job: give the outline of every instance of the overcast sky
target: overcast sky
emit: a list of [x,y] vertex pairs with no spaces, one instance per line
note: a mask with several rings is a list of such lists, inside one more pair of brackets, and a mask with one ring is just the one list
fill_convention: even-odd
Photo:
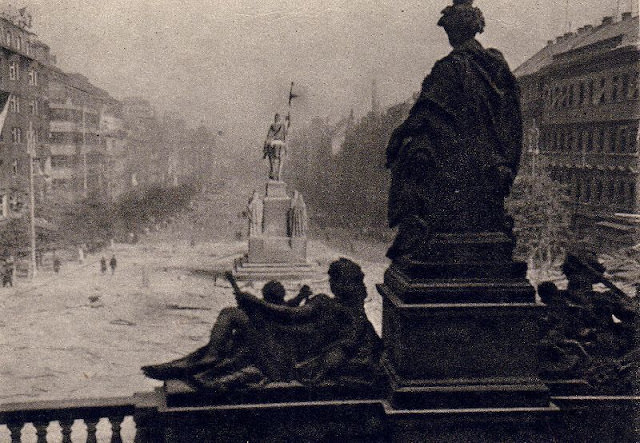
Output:
[[[186,116],[192,124],[201,121],[225,132],[234,143],[260,145],[275,110],[285,111],[290,80],[300,85],[303,95],[294,105],[293,116],[299,122],[315,115],[336,119],[353,108],[358,116],[366,112],[370,102],[372,78],[377,78],[380,101],[385,106],[404,100],[417,90],[434,62],[449,51],[444,31],[435,25],[442,10],[451,0],[60,0],[24,0],[13,4],[29,6],[34,17],[33,29],[58,57],[58,66],[66,71],[80,72],[118,98],[135,95],[147,97],[160,111],[174,110]],[[474,4],[483,10],[487,22],[486,31],[479,37],[483,44],[502,50],[513,69],[543,46],[546,41],[566,31],[565,0],[476,0]],[[588,23],[597,24],[604,15],[613,15],[617,7],[617,0],[569,0],[568,15],[573,29]],[[635,0],[620,0],[620,11],[628,10]]]

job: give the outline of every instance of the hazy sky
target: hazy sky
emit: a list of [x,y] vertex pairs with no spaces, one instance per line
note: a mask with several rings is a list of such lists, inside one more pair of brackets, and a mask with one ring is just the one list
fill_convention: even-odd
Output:
[[[404,100],[417,90],[434,62],[449,51],[444,31],[436,25],[440,12],[451,0],[72,0],[24,0],[13,4],[29,6],[34,16],[33,29],[58,57],[58,66],[64,70],[80,72],[118,98],[133,95],[148,97],[162,114],[165,110],[176,110],[195,122],[202,121],[225,132],[233,143],[260,145],[275,110],[285,111],[290,80],[300,85],[304,96],[294,104],[293,116],[299,122],[315,115],[329,116],[333,121],[353,108],[361,116],[369,107],[372,78],[377,78],[381,104],[388,105]],[[487,22],[486,31],[479,37],[483,44],[501,49],[513,68],[541,48],[547,40],[566,31],[565,0],[476,0],[475,5],[483,10]],[[569,0],[568,15],[573,29],[588,23],[597,24],[604,15],[613,15],[617,7],[617,0]],[[628,10],[635,0],[620,0],[620,11]]]

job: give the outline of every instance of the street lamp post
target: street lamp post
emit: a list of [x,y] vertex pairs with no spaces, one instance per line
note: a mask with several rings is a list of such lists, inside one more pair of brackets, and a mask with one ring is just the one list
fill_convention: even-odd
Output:
[[35,211],[34,173],[33,163],[35,151],[35,143],[32,122],[29,122],[29,131],[27,141],[27,146],[29,161],[29,186],[30,208],[30,236],[31,258],[31,278],[35,277],[37,274],[36,249]]

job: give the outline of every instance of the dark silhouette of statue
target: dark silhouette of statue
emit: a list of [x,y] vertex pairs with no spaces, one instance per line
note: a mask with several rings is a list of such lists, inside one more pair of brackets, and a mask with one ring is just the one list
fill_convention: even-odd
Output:
[[[598,262],[595,254],[582,247],[574,247],[568,253],[562,268],[568,280],[567,290],[560,292],[552,282],[544,282],[537,288],[541,299],[547,306],[547,313],[542,325],[542,335],[538,345],[541,374],[545,379],[585,378],[598,392],[616,394],[639,392],[637,372],[640,367],[639,328],[638,318],[640,306],[635,298],[630,297],[616,287],[604,277],[605,268]],[[594,291],[592,286],[600,282],[611,289],[603,292]]]
[[269,282],[263,289],[263,298],[241,291],[230,273],[226,275],[233,285],[238,306],[222,309],[212,329],[209,343],[185,357],[167,363],[142,367],[143,371],[148,377],[161,380],[180,379],[197,388],[224,391],[249,387],[271,382],[289,382],[295,380],[307,385],[338,384],[353,386],[378,386],[381,375],[379,363],[381,352],[381,342],[367,318],[364,309],[364,301],[367,295],[362,272],[358,265],[344,258],[331,263],[328,271],[333,298],[323,294],[313,296],[308,286],[303,286],[298,295],[285,302],[285,290],[279,282]]
[[522,125],[518,85],[502,54],[497,49],[485,49],[474,37],[484,29],[484,20],[481,10],[472,6],[472,0],[454,0],[454,4],[444,9],[438,25],[445,29],[453,49],[451,53],[437,62],[422,84],[421,92],[407,118],[393,133],[387,146],[387,167],[391,169],[392,181],[389,198],[388,218],[390,226],[399,228],[398,234],[387,255],[391,258],[418,256],[421,246],[433,233],[505,232],[511,235],[511,221],[505,216],[504,203],[517,172],[522,143]]

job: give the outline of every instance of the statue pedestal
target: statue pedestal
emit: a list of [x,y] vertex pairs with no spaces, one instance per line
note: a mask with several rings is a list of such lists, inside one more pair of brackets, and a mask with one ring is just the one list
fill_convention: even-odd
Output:
[[237,280],[251,280],[255,281],[272,280],[304,280],[313,276],[313,268],[307,261],[307,239],[305,233],[293,233],[290,224],[290,213],[293,203],[293,198],[288,195],[286,189],[286,183],[270,180],[266,184],[265,194],[261,197],[263,210],[261,228],[258,233],[250,235],[248,243],[248,253],[234,264],[234,275]]
[[391,381],[390,405],[397,410],[491,408],[546,408],[550,406],[548,390],[537,375],[537,330],[544,306],[535,302],[535,291],[526,279],[526,265],[511,261],[512,239],[501,233],[470,233],[466,234],[435,234],[429,243],[427,256],[435,260],[430,262],[398,260],[386,271],[384,282],[378,288],[383,298],[383,337],[386,353],[385,365]]

